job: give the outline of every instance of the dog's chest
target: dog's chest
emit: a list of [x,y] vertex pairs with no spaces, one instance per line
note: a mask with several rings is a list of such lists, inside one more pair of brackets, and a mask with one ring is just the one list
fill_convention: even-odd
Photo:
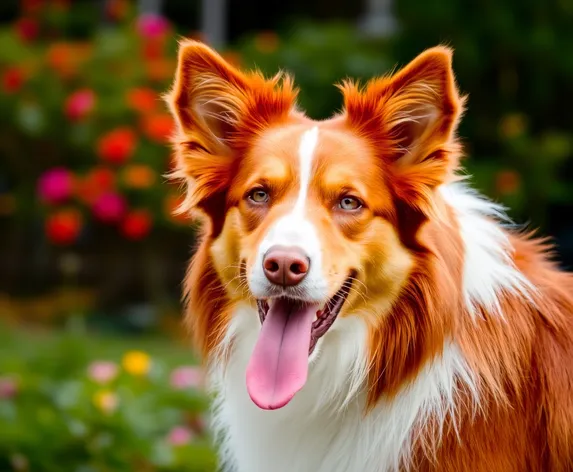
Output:
[[260,411],[250,400],[247,395],[231,388],[220,402],[216,414],[216,419],[222,432],[226,437],[221,453],[224,459],[229,460],[225,470],[237,472],[365,472],[381,472],[388,469],[374,464],[380,464],[380,450],[377,450],[372,437],[375,427],[369,418],[364,418],[358,402],[351,403],[344,412],[313,411],[312,405],[305,402],[309,397],[301,395],[281,410],[271,411]]
[[307,383],[284,408],[273,411],[263,411],[253,404],[247,393],[245,372],[260,327],[253,320],[257,321],[253,314],[246,311],[237,313],[231,332],[233,337],[226,367],[216,366],[211,372],[211,383],[218,395],[213,410],[214,429],[219,436],[221,461],[225,463],[225,471],[244,472],[391,472],[403,469],[403,465],[408,462],[416,441],[425,433],[420,428],[432,417],[440,423],[455,409],[455,391],[456,379],[472,379],[456,346],[446,345],[442,356],[429,363],[421,370],[416,379],[390,400],[381,399],[375,408],[365,415],[364,387],[366,378],[365,331],[363,324],[357,319],[342,319],[317,347],[317,354],[312,362]]

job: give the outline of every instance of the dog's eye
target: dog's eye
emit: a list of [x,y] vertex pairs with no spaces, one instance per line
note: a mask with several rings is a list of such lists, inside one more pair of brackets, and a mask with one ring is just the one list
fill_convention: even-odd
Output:
[[358,198],[350,196],[346,196],[341,199],[339,203],[339,207],[343,210],[347,211],[351,211],[360,209],[362,207],[362,203]]
[[265,190],[261,189],[253,189],[249,194],[248,198],[253,202],[259,204],[268,202],[269,198],[269,195]]

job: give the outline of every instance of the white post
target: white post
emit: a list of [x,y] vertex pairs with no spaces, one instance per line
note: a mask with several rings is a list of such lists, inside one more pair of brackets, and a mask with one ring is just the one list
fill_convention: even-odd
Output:
[[227,0],[202,0],[201,23],[201,29],[205,39],[205,41],[215,48],[221,48],[225,46],[226,42],[226,29],[227,7]]
[[359,23],[360,32],[368,36],[377,37],[386,37],[394,33],[397,27],[395,18],[392,13],[392,0],[366,0],[366,11]]

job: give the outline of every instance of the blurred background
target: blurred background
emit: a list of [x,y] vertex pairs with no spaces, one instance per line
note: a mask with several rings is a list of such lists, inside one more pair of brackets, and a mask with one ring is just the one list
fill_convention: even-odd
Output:
[[270,75],[283,68],[293,72],[301,89],[300,104],[315,118],[325,118],[341,106],[341,96],[332,84],[346,77],[369,78],[406,63],[425,48],[444,42],[455,48],[454,65],[461,90],[469,94],[468,109],[460,131],[468,156],[465,163],[477,188],[511,208],[510,215],[519,223],[528,223],[555,240],[563,267],[573,266],[573,116],[573,0],[130,0],[1,0],[0,5],[0,471],[76,472],[123,471],[210,471],[216,468],[205,424],[206,397],[202,388],[202,374],[181,327],[180,284],[195,242],[195,223],[171,213],[180,200],[180,190],[162,177],[170,169],[170,152],[165,140],[174,125],[158,95],[168,89],[174,73],[177,37],[186,36],[203,40],[217,47],[230,62],[243,67],[258,67]]

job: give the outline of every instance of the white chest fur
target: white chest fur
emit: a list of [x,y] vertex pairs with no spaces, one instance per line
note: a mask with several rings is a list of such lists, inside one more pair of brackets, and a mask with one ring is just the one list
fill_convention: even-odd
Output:
[[465,363],[455,346],[446,346],[442,357],[427,365],[412,384],[406,388],[391,402],[382,401],[369,415],[364,415],[364,388],[367,370],[366,341],[366,325],[357,317],[340,318],[319,344],[312,357],[308,382],[288,405],[277,411],[263,411],[253,404],[246,391],[245,375],[246,367],[260,328],[257,314],[246,307],[237,311],[227,337],[230,353],[228,365],[224,371],[216,365],[212,370],[211,383],[218,396],[213,409],[214,428],[220,443],[220,455],[225,471],[242,472],[384,472],[397,470],[400,465],[407,461],[416,434],[430,415],[437,415],[441,420],[454,409],[455,382],[458,378],[472,386],[473,381]]

